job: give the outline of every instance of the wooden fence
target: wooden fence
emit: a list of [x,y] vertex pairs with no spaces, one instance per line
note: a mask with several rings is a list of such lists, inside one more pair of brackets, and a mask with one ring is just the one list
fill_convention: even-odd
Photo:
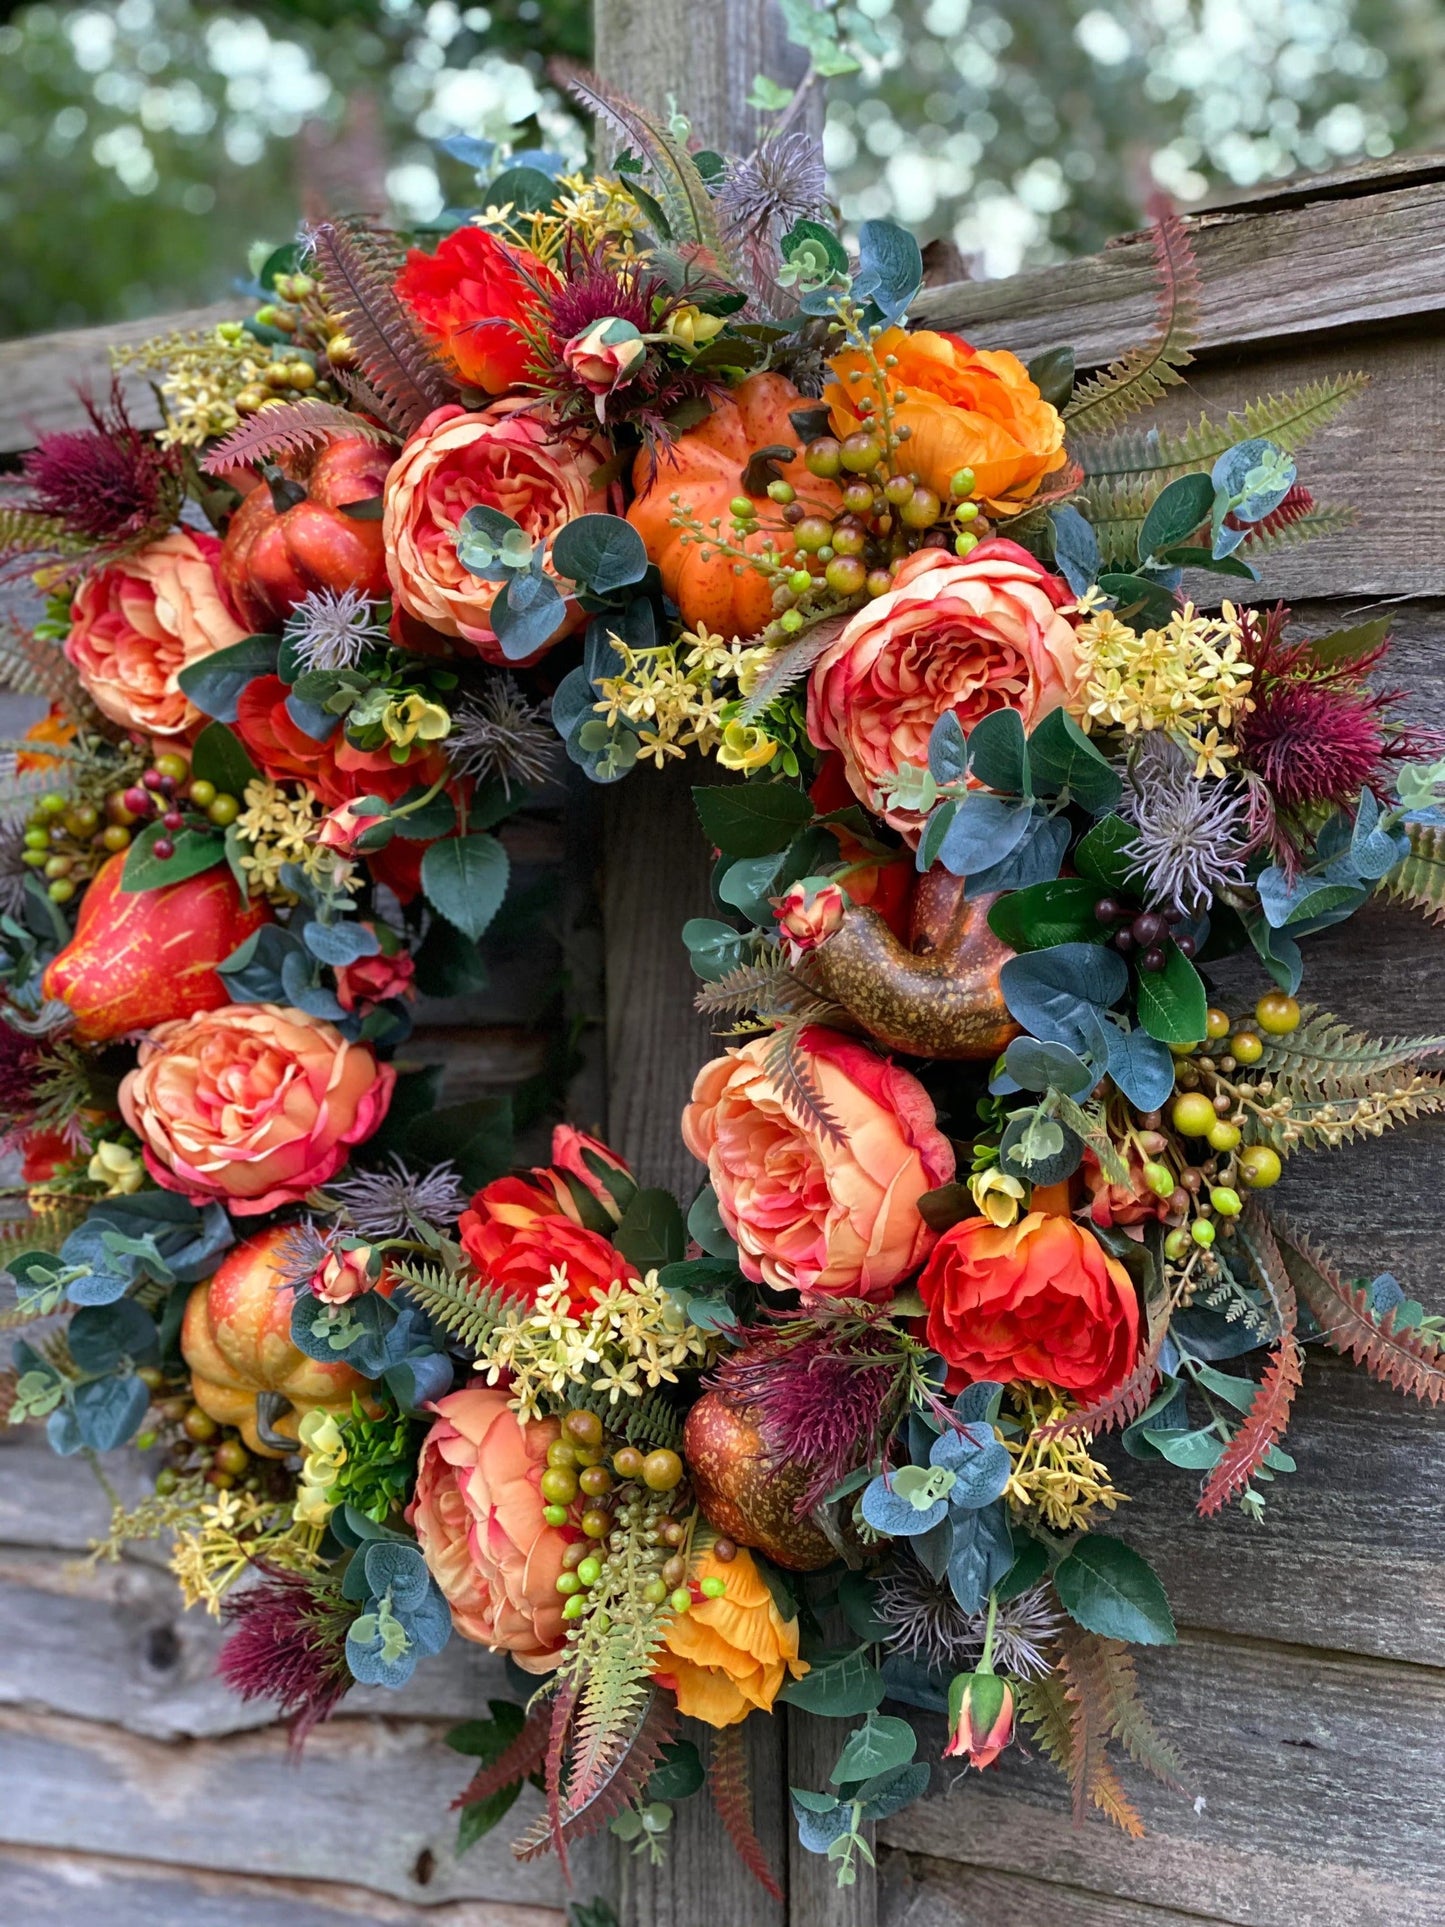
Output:
[[[788,1882],[782,1907],[748,1884],[700,1803],[682,1809],[672,1860],[659,1875],[604,1849],[582,1878],[614,1891],[628,1927],[1025,1927],[1435,1927],[1445,1913],[1435,1790],[1445,1769],[1445,1431],[1435,1417],[1331,1360],[1313,1360],[1291,1440],[1299,1473],[1273,1487],[1264,1524],[1192,1518],[1189,1480],[1129,1462],[1127,1532],[1158,1565],[1177,1608],[1181,1644],[1141,1663],[1146,1690],[1188,1765],[1184,1798],[1137,1779],[1149,1835],[1134,1844],[1096,1822],[1076,1832],[1052,1771],[1015,1753],[987,1775],[937,1774],[935,1796],[881,1828],[879,1880],[839,1897],[824,1864],[789,1849],[784,1784],[822,1785],[835,1741],[810,1720],[751,1723],[760,1828]],[[356,1693],[294,1764],[279,1733],[226,1698],[210,1676],[214,1627],[178,1611],[167,1577],[141,1557],[76,1578],[70,1562],[106,1512],[87,1470],[16,1433],[0,1441],[0,1917],[76,1927],[102,1914],[112,1926],[333,1927],[358,1919],[451,1927],[560,1927],[564,1897],[549,1861],[518,1869],[501,1832],[456,1863],[444,1805],[465,1771],[438,1736],[498,1688],[499,1668],[457,1641],[400,1696]],[[1203,355],[1172,407],[1176,421],[1348,367],[1372,376],[1364,397],[1306,450],[1301,473],[1323,499],[1359,505],[1353,529],[1272,563],[1262,593],[1296,597],[1299,624],[1315,631],[1389,609],[1398,639],[1393,674],[1421,720],[1445,710],[1445,559],[1438,488],[1445,395],[1445,160],[1427,157],[1291,184],[1193,221],[1205,285]],[[650,1182],[696,1183],[675,1126],[694,1069],[715,1048],[695,1013],[677,927],[708,908],[706,855],[679,776],[582,791],[519,825],[514,834],[557,879],[553,929],[573,1008],[598,1017],[575,1113],[605,1128]],[[1421,1128],[1291,1171],[1281,1195],[1359,1271],[1393,1268],[1416,1295],[1442,1306],[1440,1135]],[[1071,340],[1093,365],[1148,326],[1148,247],[1135,238],[1082,261],[997,283],[932,291],[919,318],[1025,354]],[[1412,915],[1380,909],[1312,942],[1310,992],[1319,1002],[1384,1031],[1439,1028],[1445,990],[1441,936]],[[103,335],[0,346],[0,449],[23,447],[28,422],[63,418],[66,382],[101,365]],[[519,1001],[428,1016],[437,1054],[475,1086],[517,1078],[543,1043]],[[478,1038],[464,1061],[444,1038],[457,1019]]]

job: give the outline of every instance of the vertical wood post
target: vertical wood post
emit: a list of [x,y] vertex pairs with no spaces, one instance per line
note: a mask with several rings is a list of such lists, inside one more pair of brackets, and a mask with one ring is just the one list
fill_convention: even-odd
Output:
[[[647,1182],[667,1184],[688,1200],[701,1175],[680,1141],[679,1118],[696,1069],[719,1048],[693,1007],[694,984],[678,932],[687,916],[717,914],[710,898],[708,854],[689,795],[692,783],[711,779],[712,768],[691,762],[661,774],[638,770],[606,793],[604,839],[608,1114],[611,1139]],[[839,1894],[830,1864],[795,1850],[787,1796],[788,1778],[822,1786],[837,1746],[810,1730],[820,1723],[775,1718],[750,1720],[747,1731],[756,1829],[789,1897],[782,1905],[771,1900],[742,1868],[704,1794],[680,1806],[667,1864],[655,1871],[630,1854],[621,1859],[617,1881],[624,1927],[822,1927],[871,1927],[877,1915],[873,1884],[864,1868],[858,1887]],[[688,116],[699,142],[733,154],[750,151],[761,132],[757,114],[744,104],[757,74],[795,83],[807,63],[787,41],[775,0],[594,0],[596,66],[602,77],[654,112],[675,106]],[[815,132],[821,123],[821,103],[813,101]]]

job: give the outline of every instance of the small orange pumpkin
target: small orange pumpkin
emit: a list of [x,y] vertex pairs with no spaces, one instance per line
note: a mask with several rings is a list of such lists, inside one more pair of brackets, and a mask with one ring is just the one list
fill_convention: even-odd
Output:
[[[670,452],[662,452],[650,474],[648,453],[639,454],[632,474],[637,496],[627,514],[659,570],[665,592],[676,602],[688,627],[701,623],[726,637],[755,636],[773,618],[772,583],[766,575],[741,565],[673,524],[673,515],[684,508],[706,529],[719,516],[723,538],[730,540],[730,503],[743,491],[742,474],[753,454],[767,448],[800,448],[800,438],[789,418],[791,410],[811,405],[783,376],[767,373],[747,377],[696,427],[681,434]],[[833,517],[842,503],[834,484],[810,476],[796,457],[790,464],[778,458],[779,471],[791,482],[806,513]],[[794,552],[791,532],[778,514],[770,514],[741,546],[759,554],[769,540],[784,561]]]
[[219,1423],[237,1427],[252,1453],[276,1459],[295,1449],[300,1415],[316,1407],[341,1415],[351,1413],[353,1392],[363,1394],[363,1404],[375,1414],[364,1379],[343,1362],[325,1363],[308,1358],[290,1340],[293,1289],[282,1282],[279,1248],[291,1227],[279,1224],[244,1240],[229,1252],[209,1281],[195,1285],[188,1299],[181,1334],[181,1349],[192,1376],[192,1392],[198,1406]]

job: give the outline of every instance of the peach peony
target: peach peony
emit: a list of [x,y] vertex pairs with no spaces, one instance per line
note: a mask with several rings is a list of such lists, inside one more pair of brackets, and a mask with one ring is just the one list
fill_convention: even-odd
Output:
[[788,1674],[799,1679],[811,1669],[799,1656],[799,1627],[796,1617],[785,1621],[748,1550],[739,1548],[733,1560],[723,1563],[709,1549],[690,1575],[697,1587],[707,1578],[722,1579],[726,1589],[720,1597],[697,1596],[689,1611],[668,1619],[656,1675],[659,1682],[674,1692],[680,1712],[719,1729],[740,1723],[754,1710],[769,1711]]
[[[471,643],[488,662],[506,661],[488,618],[501,585],[471,575],[458,561],[454,536],[465,512],[479,503],[510,515],[533,541],[550,545],[560,527],[580,514],[605,510],[606,494],[592,479],[605,453],[597,445],[555,440],[552,427],[534,404],[509,399],[472,414],[452,404],[430,414],[407,443],[387,480],[383,536],[396,600],[404,611],[442,634]],[[549,647],[580,620],[580,612],[571,601],[566,626],[544,646]]]
[[96,705],[111,721],[152,736],[177,737],[192,729],[202,718],[180,688],[177,676],[184,667],[240,640],[245,633],[223,603],[217,571],[221,545],[212,535],[181,528],[83,577],[72,606],[72,627],[64,651]]
[[378,1064],[367,1045],[348,1041],[334,1026],[294,1009],[265,1004],[240,1004],[159,1025],[141,1044],[137,1066],[122,1081],[118,1102],[126,1121],[142,1140],[147,1167],[158,1183],[200,1204],[219,1199],[233,1215],[258,1215],[297,1200],[340,1170],[352,1146],[373,1134],[385,1116],[395,1079],[394,1068]]
[[1071,1218],[1035,1209],[1015,1224],[1001,1229],[982,1217],[956,1223],[941,1236],[918,1283],[927,1311],[927,1340],[949,1366],[951,1390],[979,1380],[1033,1380],[1067,1391],[1085,1403],[1119,1385],[1133,1366],[1138,1352],[1139,1314],[1135,1288],[1123,1264],[1105,1252],[1093,1234]]
[[[895,358],[888,382],[907,397],[893,408],[894,426],[907,425],[909,435],[904,452],[908,469],[946,501],[954,473],[970,467],[975,475],[975,498],[992,510],[1014,510],[1036,493],[1044,477],[1065,467],[1064,428],[1058,412],[1043,398],[1024,366],[1012,353],[975,350],[957,335],[892,328],[877,339],[876,355]],[[830,362],[835,378],[824,390],[837,434],[846,435],[862,426],[851,398],[873,394],[869,380],[849,382],[850,371],[867,369],[864,356],[850,349]]]
[[935,1238],[917,1211],[919,1197],[954,1176],[954,1151],[937,1128],[933,1104],[917,1079],[851,1038],[814,1026],[799,1043],[816,1087],[841,1133],[841,1141],[797,1116],[764,1065],[774,1040],[763,1036],[710,1062],[699,1073],[681,1123],[687,1148],[708,1167],[724,1225],[737,1241],[744,1275],[778,1289],[798,1289],[806,1298],[837,1295],[883,1298],[923,1261]]
[[[1073,598],[1067,586],[1013,542],[993,538],[962,559],[937,549],[923,549],[905,559],[888,591],[860,608],[814,666],[809,681],[807,728],[815,746],[840,750],[848,783],[857,798],[873,808],[877,789],[905,763],[926,766],[930,732],[940,716],[952,710],[966,733],[983,715],[1004,707],[1019,711],[1027,731],[1071,696],[1078,680],[1074,630],[1060,609]],[[882,812],[889,823],[915,844],[924,820],[915,810],[893,809]]]
[[521,1422],[509,1408],[506,1390],[466,1387],[435,1403],[436,1420],[422,1445],[414,1497],[407,1512],[429,1569],[449,1602],[455,1629],[465,1638],[512,1655],[525,1671],[544,1674],[555,1665],[563,1643],[562,1598],[555,1590],[567,1544],[577,1535],[545,1524],[540,1486],[549,1446],[561,1435],[557,1418]]

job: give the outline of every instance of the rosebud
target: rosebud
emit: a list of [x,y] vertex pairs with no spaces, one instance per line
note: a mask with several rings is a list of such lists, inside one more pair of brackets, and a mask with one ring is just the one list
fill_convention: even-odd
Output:
[[137,1152],[116,1140],[102,1140],[97,1146],[87,1166],[87,1179],[105,1186],[107,1196],[132,1195],[141,1189],[146,1175],[143,1160]]
[[600,398],[629,381],[638,373],[647,353],[647,345],[634,324],[617,317],[605,317],[570,339],[562,350],[564,363],[577,381],[599,399],[598,412],[600,419],[603,412]]
[[372,1289],[380,1264],[379,1254],[370,1245],[359,1245],[351,1248],[337,1247],[331,1251],[311,1280],[311,1290],[316,1297],[329,1304],[344,1304]]
[[949,1715],[950,1737],[944,1757],[966,1756],[970,1765],[980,1769],[991,1765],[1012,1740],[1014,1701],[1011,1684],[994,1673],[981,1671],[954,1676],[949,1693]]
[[809,887],[810,879],[802,879],[773,901],[774,914],[791,959],[794,964],[837,932],[842,924],[848,900],[841,886],[831,881]]
[[994,1165],[973,1174],[968,1181],[970,1193],[979,1212],[998,1228],[1007,1228],[1016,1222],[1026,1190],[1021,1181]]
[[360,812],[352,803],[335,807],[321,823],[315,839],[318,844],[349,857],[363,848],[380,847],[376,839],[363,845],[363,839],[385,820],[383,813]]

